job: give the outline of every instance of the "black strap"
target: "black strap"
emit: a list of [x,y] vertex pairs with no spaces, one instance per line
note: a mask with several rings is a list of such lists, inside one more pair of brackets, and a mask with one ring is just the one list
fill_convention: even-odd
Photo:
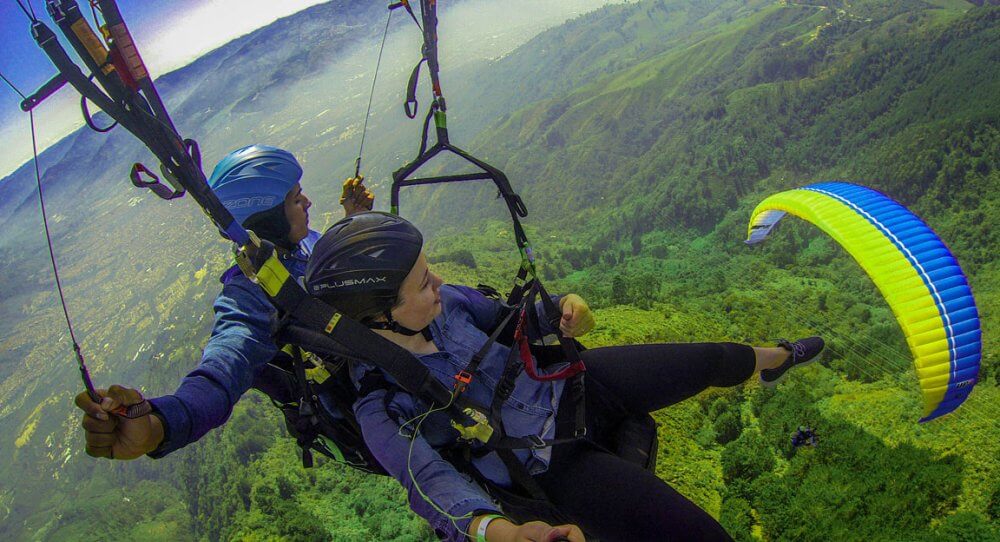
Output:
[[[184,189],[178,190],[174,190],[160,182],[158,177],[144,165],[138,162],[134,163],[129,176],[133,185],[139,188],[146,188],[162,199],[166,200],[170,200],[182,197],[185,193]],[[151,178],[151,181],[145,181],[142,177],[144,174]]]
[[567,383],[571,388],[570,398],[573,403],[575,422],[574,439],[584,438],[587,434],[585,397],[586,399],[584,373],[578,373]]
[[438,405],[451,403],[451,392],[433,376],[428,368],[419,362],[412,353],[368,329],[365,325],[339,314],[332,307],[309,295],[294,280],[287,280],[282,286],[274,299],[277,306],[300,323],[297,332],[302,338],[321,344],[324,338],[346,347],[361,358],[383,370],[408,392]]
[[529,293],[529,299],[532,303],[536,294],[539,297],[544,309],[546,317],[550,324],[554,327],[565,357],[570,364],[582,363],[576,344],[572,339],[564,336],[559,329],[559,323],[562,317],[561,312],[552,299],[539,280],[535,279]]
[[459,374],[455,376],[458,393],[462,393],[469,384],[476,373],[480,364],[503,332],[514,315],[520,309],[515,307],[509,309],[508,313],[496,327],[482,347],[478,350]]
[[24,98],[20,105],[22,111],[27,112],[31,110],[47,98],[64,86],[68,82],[62,73],[58,73],[48,81],[34,93]]
[[518,304],[524,296],[527,290],[530,286],[531,281],[527,281],[528,269],[522,265],[519,269],[514,281],[514,285],[508,295],[507,304],[512,306]]
[[515,348],[511,348],[507,358],[503,372],[497,384],[491,404],[490,409],[490,413],[491,423],[495,423],[500,427],[503,423],[499,413],[502,405],[511,395],[515,386],[517,377],[523,368],[517,359],[518,355]]
[[380,321],[368,322],[365,325],[370,329],[386,330],[401,334],[405,336],[413,336],[421,334],[428,339],[429,332],[427,327],[420,330],[413,330],[405,327],[398,323],[392,316],[391,311],[386,310],[382,312],[387,321],[382,322]]
[[305,372],[304,362],[301,349],[292,345],[292,364],[299,395],[299,419],[306,427],[298,428],[298,434],[297,442],[302,450],[302,457],[303,467],[310,469],[313,465],[313,458],[310,448],[316,439],[314,427],[318,422],[316,418],[317,412]]
[[525,490],[532,498],[540,500],[549,501],[545,492],[529,473],[524,465],[510,449],[500,449],[495,452],[504,463],[513,482]]
[[430,124],[437,109],[437,103],[432,103],[425,118],[422,131],[420,146],[418,150],[418,157],[426,153]]
[[106,133],[110,131],[118,125],[117,121],[113,120],[113,122],[106,127],[99,127],[94,121],[87,106],[87,100],[86,96],[81,95],[81,99],[80,104],[82,113],[86,124],[93,130],[99,133]]
[[503,301],[500,292],[491,286],[481,283],[476,286],[476,289],[486,297],[498,301]]
[[[407,117],[411,119],[415,118],[418,108],[418,101],[416,97],[416,93],[421,65],[426,62],[426,58],[421,58],[413,69],[409,78],[407,86],[406,97],[404,104],[404,111]],[[425,140],[426,138],[426,128],[427,124],[425,121]],[[428,119],[431,117],[429,112]]]

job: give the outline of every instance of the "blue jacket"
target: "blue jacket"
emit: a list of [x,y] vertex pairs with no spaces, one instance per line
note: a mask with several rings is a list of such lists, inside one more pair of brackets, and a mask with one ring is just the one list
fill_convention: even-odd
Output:
[[[198,440],[210,430],[225,423],[231,414],[233,407],[243,394],[252,387],[259,372],[275,355],[278,350],[270,335],[270,322],[275,310],[262,290],[241,273],[235,273],[231,270],[222,277],[224,285],[214,304],[215,322],[211,336],[204,349],[200,365],[186,376],[173,394],[150,399],[155,412],[164,423],[164,439],[160,446],[148,455],[156,459]],[[300,244],[300,251],[282,257],[282,262],[296,280],[304,275],[306,263],[313,246],[320,236],[319,232],[312,231]]]
[[[367,445],[381,465],[406,488],[411,508],[430,523],[439,537],[449,540],[464,540],[471,518],[453,519],[478,511],[498,511],[498,507],[480,487],[442,458],[437,449],[454,443],[456,435],[444,413],[428,415],[421,424],[419,434],[412,442],[407,438],[428,408],[425,403],[402,391],[391,393],[384,389],[375,389],[357,401],[353,407]],[[488,339],[487,331],[496,326],[503,306],[474,289],[462,286],[445,285],[441,287],[442,313],[429,325],[433,340],[440,352],[417,356],[439,380],[450,388],[454,383],[454,377]],[[544,382],[532,380],[523,370],[517,378],[513,392],[500,411],[508,435],[515,436],[536,435],[545,439],[554,438],[556,412],[564,381]],[[482,362],[465,394],[476,403],[488,407],[508,356],[509,347],[494,343]],[[511,482],[507,469],[496,455],[491,453],[473,461],[483,475],[500,485],[509,487]],[[552,448],[541,450],[519,450],[515,452],[531,473],[546,471]],[[369,365],[355,365],[351,375],[360,390],[362,379],[370,372],[379,370]],[[554,329],[544,323],[543,334],[553,333]],[[566,365],[560,364],[550,369],[557,370]]]

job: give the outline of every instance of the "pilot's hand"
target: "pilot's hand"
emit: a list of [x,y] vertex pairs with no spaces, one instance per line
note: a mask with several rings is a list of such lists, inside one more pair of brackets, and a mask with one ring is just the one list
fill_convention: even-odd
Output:
[[344,208],[346,218],[360,212],[373,210],[374,196],[364,184],[364,176],[360,176],[348,178],[343,184],[343,191],[339,202]]
[[587,304],[579,295],[573,294],[567,294],[560,299],[560,308],[562,315],[559,326],[564,336],[573,338],[583,336],[594,328],[596,324],[595,319]]
[[106,390],[96,390],[101,397],[100,403],[95,403],[85,391],[75,397],[75,405],[83,411],[82,426],[85,432],[86,446],[86,453],[93,457],[105,457],[111,459],[127,460],[136,458],[156,449],[163,440],[164,430],[159,418],[150,414],[132,419],[117,415],[112,412],[122,406],[129,406],[140,403],[144,400],[138,390],[115,385]]

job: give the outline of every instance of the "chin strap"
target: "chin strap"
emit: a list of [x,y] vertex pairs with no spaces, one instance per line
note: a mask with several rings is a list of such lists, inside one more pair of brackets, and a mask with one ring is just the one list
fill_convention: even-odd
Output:
[[390,311],[384,311],[383,314],[386,319],[386,322],[370,322],[366,323],[367,327],[374,329],[387,330],[407,336],[412,336],[423,333],[424,339],[431,340],[431,335],[428,327],[418,330],[412,330],[401,325],[393,319]]

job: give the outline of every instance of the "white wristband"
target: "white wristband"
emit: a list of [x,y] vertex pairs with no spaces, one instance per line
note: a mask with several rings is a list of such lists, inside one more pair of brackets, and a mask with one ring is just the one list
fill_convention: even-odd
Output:
[[499,519],[503,519],[503,516],[495,514],[491,514],[484,517],[480,522],[478,526],[475,538],[476,542],[487,542],[486,535],[487,529],[490,523],[494,520]]

